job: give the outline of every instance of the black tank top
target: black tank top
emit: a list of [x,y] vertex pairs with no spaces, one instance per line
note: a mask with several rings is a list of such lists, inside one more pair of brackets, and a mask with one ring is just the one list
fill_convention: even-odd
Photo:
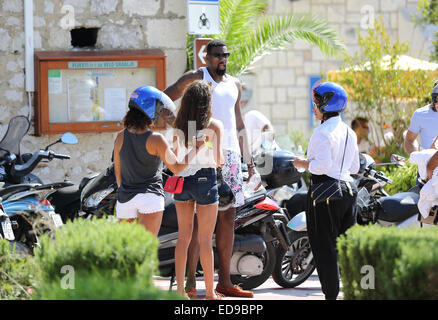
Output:
[[123,144],[120,151],[121,173],[122,178],[121,185],[118,189],[117,198],[119,202],[124,203],[130,200],[136,195],[140,193],[153,193],[159,195],[164,196],[162,180],[162,162],[160,158],[156,156],[150,155],[146,149],[146,141],[153,131],[148,131],[141,134],[131,133],[125,128]]

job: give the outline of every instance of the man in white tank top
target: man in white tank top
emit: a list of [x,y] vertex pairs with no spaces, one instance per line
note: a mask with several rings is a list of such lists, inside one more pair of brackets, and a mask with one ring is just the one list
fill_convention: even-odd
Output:
[[[204,80],[211,83],[213,87],[212,108],[213,113],[212,117],[222,121],[224,128],[224,135],[223,142],[225,163],[222,169],[223,178],[233,192],[235,199],[235,206],[219,213],[216,228],[216,245],[219,255],[219,278],[216,291],[227,296],[253,297],[253,293],[232,284],[230,277],[230,264],[234,240],[234,220],[237,207],[244,203],[244,197],[242,187],[243,181],[240,164],[240,158],[242,153],[244,162],[248,165],[249,178],[254,174],[254,167],[244,123],[240,108],[241,84],[239,80],[226,73],[227,61],[230,54],[227,49],[226,44],[220,40],[212,40],[207,46],[207,66],[194,71],[189,71],[164,91],[173,101],[179,99],[187,85],[196,80]],[[187,287],[193,289],[196,283],[195,278],[195,272],[199,254],[199,246],[196,241],[197,237],[196,224],[189,249],[188,260],[188,271]]]

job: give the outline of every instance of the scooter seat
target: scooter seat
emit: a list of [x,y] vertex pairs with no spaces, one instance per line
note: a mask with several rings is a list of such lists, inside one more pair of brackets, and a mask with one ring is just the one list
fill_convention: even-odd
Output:
[[74,185],[68,187],[60,188],[50,195],[49,201],[55,206],[55,208],[58,206],[64,206],[73,202],[79,201],[81,193],[81,192],[78,185]]
[[1,196],[2,200],[6,200],[11,196],[19,192],[21,192],[29,190],[39,185],[37,184],[19,184],[17,185],[11,185],[5,188],[0,190],[0,198]]
[[254,194],[253,196],[245,199],[245,202],[243,206],[241,207],[245,207],[252,206],[262,201],[266,198],[266,191],[263,190]]
[[419,194],[412,192],[402,192],[404,193],[399,193],[392,196],[383,197],[378,200],[381,204],[383,210],[380,210],[378,217],[379,220],[390,222],[401,222],[411,217],[419,212],[417,205],[419,198]]

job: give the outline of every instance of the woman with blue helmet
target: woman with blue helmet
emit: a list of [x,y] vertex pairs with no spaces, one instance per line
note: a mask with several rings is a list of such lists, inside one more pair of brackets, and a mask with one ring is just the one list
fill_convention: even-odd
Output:
[[[307,169],[311,174],[311,183],[308,193],[308,209],[306,213],[309,239],[323,292],[328,300],[335,300],[339,293],[339,279],[336,246],[336,238],[343,233],[355,223],[354,207],[357,194],[357,190],[351,175],[359,171],[359,156],[356,133],[342,121],[340,114],[346,108],[348,99],[345,90],[338,84],[331,82],[324,82],[316,86],[313,90],[313,110],[317,119],[321,121],[321,125],[316,128],[309,142],[306,159],[295,157],[294,162],[295,167]],[[323,193],[317,188],[326,188],[326,186],[338,186],[338,180],[342,193],[341,199],[329,202],[325,200],[321,202],[315,199]]]
[[114,166],[118,189],[117,195],[116,214],[119,221],[134,221],[137,217],[139,223],[156,236],[159,231],[162,219],[162,214],[164,210],[164,194],[162,178],[162,162],[174,173],[178,173],[184,169],[191,160],[195,157],[197,150],[203,146],[204,141],[194,141],[192,148],[182,162],[178,162],[176,156],[171,149],[167,141],[162,134],[153,130],[166,130],[168,123],[173,123],[174,117],[175,105],[169,97],[159,90],[150,86],[141,86],[132,93],[129,100],[128,111],[123,120],[125,129],[117,134],[114,146]]

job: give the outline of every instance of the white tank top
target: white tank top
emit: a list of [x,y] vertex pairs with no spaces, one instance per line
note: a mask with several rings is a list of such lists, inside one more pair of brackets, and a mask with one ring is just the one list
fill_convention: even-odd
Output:
[[213,88],[212,105],[212,117],[221,121],[222,121],[224,128],[224,136],[222,141],[223,149],[236,152],[240,154],[240,149],[237,134],[235,110],[235,104],[239,95],[238,89],[233,79],[229,77],[227,81],[215,82],[209,73],[206,67],[199,68],[203,71],[203,80],[212,83]]

